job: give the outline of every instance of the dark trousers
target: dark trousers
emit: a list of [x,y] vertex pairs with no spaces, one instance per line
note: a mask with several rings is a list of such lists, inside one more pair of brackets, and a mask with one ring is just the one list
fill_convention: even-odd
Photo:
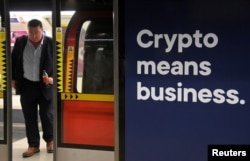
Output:
[[26,80],[25,79],[23,86],[20,99],[21,99],[21,104],[24,116],[26,129],[26,133],[28,141],[29,146],[32,147],[39,147],[40,145],[40,139],[38,122],[38,114],[39,114],[41,122],[43,134],[43,139],[47,142],[49,142],[53,140],[53,116],[52,99],[48,100],[46,100],[42,94],[41,89],[39,82],[34,82]]

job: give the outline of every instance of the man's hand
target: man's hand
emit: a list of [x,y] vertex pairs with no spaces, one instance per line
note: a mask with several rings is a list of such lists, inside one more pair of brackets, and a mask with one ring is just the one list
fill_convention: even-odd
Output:
[[51,84],[52,86],[53,82],[53,78],[52,77],[44,76],[43,78],[43,82],[47,85]]

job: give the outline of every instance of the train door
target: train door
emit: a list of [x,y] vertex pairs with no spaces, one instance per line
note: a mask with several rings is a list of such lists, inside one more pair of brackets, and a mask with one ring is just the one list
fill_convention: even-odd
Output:
[[57,157],[58,161],[66,161],[70,160],[81,161],[110,161],[114,160],[114,109],[113,66],[113,23],[111,10],[99,10],[97,11],[76,11],[68,25],[65,35],[64,42],[64,53],[62,58],[58,57],[58,87],[59,91],[58,98],[58,123],[60,123],[57,130],[58,145],[57,152]]

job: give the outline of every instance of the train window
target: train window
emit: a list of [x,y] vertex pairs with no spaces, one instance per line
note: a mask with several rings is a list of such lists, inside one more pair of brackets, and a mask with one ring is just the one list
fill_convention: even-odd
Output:
[[80,34],[79,39],[77,60],[78,60],[77,73],[77,91],[80,93],[82,93],[82,89],[83,73],[84,55],[85,51],[84,46],[85,36],[86,30],[90,22],[91,21],[87,21],[83,23]]
[[93,20],[84,22],[82,26],[81,32],[79,38],[78,62],[77,69],[77,90],[79,93],[100,94],[113,94],[113,34],[112,21],[103,19],[101,20]]

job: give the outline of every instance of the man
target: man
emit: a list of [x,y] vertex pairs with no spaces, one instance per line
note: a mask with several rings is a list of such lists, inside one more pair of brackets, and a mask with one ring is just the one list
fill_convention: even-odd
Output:
[[[53,153],[53,109],[52,104],[53,66],[53,62],[52,39],[44,35],[43,26],[41,20],[33,19],[28,22],[28,36],[22,36],[17,38],[14,47],[12,51],[12,87],[16,89],[16,94],[20,94],[20,100],[25,121],[26,132],[28,144],[28,149],[23,153],[23,157],[30,157],[36,153],[40,152],[39,145],[40,147],[40,139],[38,121],[38,111],[40,117],[43,133],[43,138],[47,144],[47,153]],[[43,77],[43,71],[46,71],[47,75]]]

